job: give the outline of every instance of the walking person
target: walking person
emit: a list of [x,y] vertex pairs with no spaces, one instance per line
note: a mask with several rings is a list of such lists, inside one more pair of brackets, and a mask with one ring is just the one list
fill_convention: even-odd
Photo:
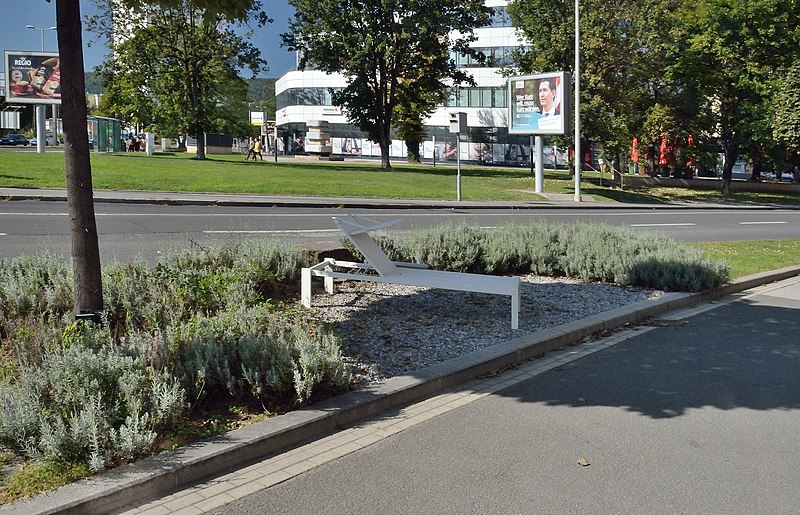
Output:
[[263,162],[262,148],[260,138],[255,138],[255,140],[253,144],[253,160],[255,161],[257,155]]
[[251,155],[252,155],[254,161],[255,159],[255,138],[250,137],[249,140],[248,152],[244,160],[248,160]]

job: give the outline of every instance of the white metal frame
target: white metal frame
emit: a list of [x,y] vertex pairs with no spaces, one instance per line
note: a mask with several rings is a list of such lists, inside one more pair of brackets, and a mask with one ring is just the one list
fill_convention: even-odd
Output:
[[328,258],[314,266],[301,269],[301,303],[307,307],[311,307],[311,285],[312,277],[323,277],[326,292],[333,293],[334,279],[367,281],[493,294],[506,295],[511,296],[511,329],[518,329],[520,305],[520,279],[516,277],[503,277],[478,274],[431,270],[420,264],[391,261],[369,235],[370,231],[388,228],[396,225],[400,221],[380,222],[361,216],[348,215],[340,217],[333,217],[334,221],[358,250],[363,254],[368,263],[355,263]]

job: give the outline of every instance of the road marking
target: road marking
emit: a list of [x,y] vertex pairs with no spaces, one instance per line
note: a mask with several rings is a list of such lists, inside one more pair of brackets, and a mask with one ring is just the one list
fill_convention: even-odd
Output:
[[739,224],[744,225],[751,225],[772,224],[785,224],[789,222],[784,221],[755,221],[747,222],[749,221],[745,221],[743,222],[739,222]]
[[8,236],[8,234],[6,233],[0,233],[0,236]]
[[307,233],[336,233],[341,231],[338,229],[310,229],[306,230],[298,229],[296,230],[207,230],[201,231],[205,234],[284,234]]
[[630,224],[630,227],[660,227],[681,226],[695,226],[695,223],[653,223],[651,224]]

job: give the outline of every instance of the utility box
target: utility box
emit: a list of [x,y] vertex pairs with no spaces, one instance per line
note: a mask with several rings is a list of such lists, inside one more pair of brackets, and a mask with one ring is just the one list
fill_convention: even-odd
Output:
[[467,119],[467,114],[463,112],[453,112],[449,113],[450,121],[449,128],[449,132],[459,134],[466,133],[468,132]]

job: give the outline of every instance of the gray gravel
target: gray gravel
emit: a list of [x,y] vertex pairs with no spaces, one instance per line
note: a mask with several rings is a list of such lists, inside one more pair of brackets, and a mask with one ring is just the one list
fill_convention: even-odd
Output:
[[353,366],[355,383],[367,384],[412,371],[523,335],[661,295],[663,292],[531,275],[523,276],[519,330],[511,330],[511,300],[506,296],[464,292],[357,281],[337,282],[333,295],[314,289],[313,304],[318,319],[331,324],[344,336],[343,352]]

